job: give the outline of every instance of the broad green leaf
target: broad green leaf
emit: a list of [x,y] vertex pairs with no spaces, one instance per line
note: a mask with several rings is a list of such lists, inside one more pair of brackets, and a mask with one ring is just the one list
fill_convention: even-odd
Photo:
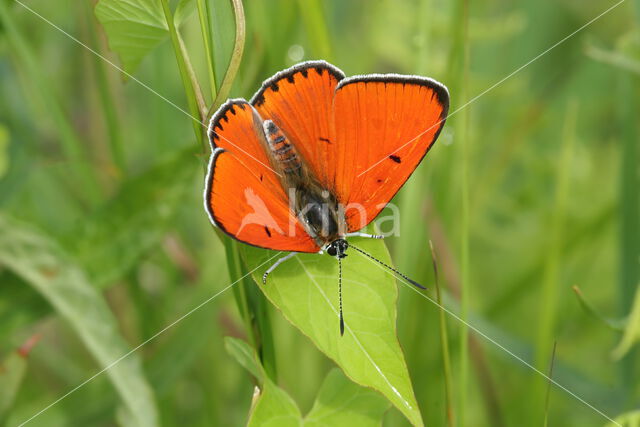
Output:
[[225,348],[229,354],[235,358],[237,362],[250,372],[258,381],[263,382],[265,377],[263,369],[259,362],[256,359],[254,350],[245,342],[239,339],[230,337],[225,337]]
[[606,425],[606,427],[640,427],[640,410],[635,410],[637,411],[632,411],[619,416],[615,419],[615,423],[611,422]]
[[[405,360],[396,336],[396,311],[397,289],[394,277],[380,266],[351,248],[343,262],[343,301],[345,324],[345,335],[340,337],[338,311],[338,268],[336,260],[326,255],[308,254],[299,254],[281,265],[269,276],[267,283],[263,287],[261,278],[268,264],[253,273],[254,278],[266,296],[283,314],[285,318],[307,335],[317,347],[337,364],[349,378],[358,384],[378,390],[391,402],[415,425],[422,425],[421,415],[413,391]],[[383,242],[370,239],[354,239],[354,244],[387,264],[391,263],[389,255]],[[243,245],[243,252],[249,266],[265,262],[274,253]]]
[[137,354],[131,354],[121,360],[129,351],[129,347],[120,334],[116,320],[103,298],[89,282],[84,272],[70,261],[68,257],[48,236],[16,220],[0,214],[0,265],[10,270],[36,289],[74,329],[98,363],[101,368],[107,368],[106,372],[130,414],[130,418],[139,426],[157,426],[157,412],[152,391],[144,377]]
[[[168,28],[162,8],[159,0],[100,0],[95,9],[96,16],[105,29],[111,50],[118,54],[122,62],[124,70],[128,73],[133,73],[144,58],[149,53],[169,36]],[[178,25],[189,16],[193,9],[193,0],[181,0],[177,7],[174,19]]]
[[633,306],[630,314],[627,320],[627,323],[621,340],[617,347],[612,352],[613,357],[617,360],[623,357],[631,348],[636,342],[640,341],[640,286],[638,286],[635,297]]
[[167,161],[160,163],[138,177],[123,183],[120,191],[113,199],[91,216],[83,220],[79,227],[71,233],[69,246],[95,286],[102,287],[118,279],[131,268],[143,254],[156,247],[164,236],[173,218],[189,188],[195,173],[199,171],[197,161],[189,150],[185,150]]
[[101,0],[96,6],[95,12],[98,19],[104,27],[109,43],[110,48],[120,56],[125,72],[134,73],[142,59],[153,49],[168,37],[168,28],[160,5],[159,0]]
[[313,407],[305,419],[305,426],[316,427],[323,427],[342,426],[346,427],[359,426],[379,426],[383,415],[389,409],[390,405],[381,395],[373,390],[359,386],[348,380],[339,369],[333,369],[329,373],[322,385]]
[[0,424],[3,423],[8,411],[11,407],[25,375],[27,364],[26,358],[14,350],[0,365]]
[[302,417],[299,409],[291,397],[283,390],[275,385],[271,380],[267,379],[263,385],[260,394],[251,411],[248,423],[248,427],[298,427],[302,425]]
[[250,412],[248,426],[296,427],[301,425],[302,416],[295,402],[286,392],[275,385],[265,373],[253,349],[245,342],[237,338],[225,337],[225,347],[228,353],[233,357],[258,380],[260,389],[259,394],[254,401]]
[[283,390],[275,385],[265,373],[253,349],[245,341],[228,337],[225,340],[225,346],[228,352],[244,367],[258,379],[261,389],[254,403],[250,413],[249,426],[297,426],[326,427],[343,426],[348,427],[355,426],[372,427],[381,425],[382,414],[390,407],[388,402],[375,391],[357,385],[347,379],[339,369],[331,370],[322,385],[313,407],[307,416],[303,419],[299,409],[293,399]]

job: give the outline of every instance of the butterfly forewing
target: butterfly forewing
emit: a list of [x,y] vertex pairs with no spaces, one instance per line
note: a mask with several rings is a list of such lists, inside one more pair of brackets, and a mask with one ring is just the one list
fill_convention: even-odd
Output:
[[344,79],[339,85],[335,93],[333,114],[334,128],[332,138],[339,147],[336,160],[326,167],[333,169],[336,195],[347,203],[346,219],[350,231],[356,231],[370,223],[393,197],[415,169],[434,142],[444,124],[448,108],[448,94],[446,88],[433,80],[423,78],[392,75],[374,75]]
[[252,245],[271,249],[304,252],[317,252],[319,248],[300,224],[289,207],[287,195],[280,183],[278,175],[271,166],[265,147],[266,142],[262,128],[262,120],[250,104],[243,100],[231,100],[222,107],[211,120],[209,135],[214,151],[210,161],[205,192],[205,206],[212,222],[228,234],[241,241]]

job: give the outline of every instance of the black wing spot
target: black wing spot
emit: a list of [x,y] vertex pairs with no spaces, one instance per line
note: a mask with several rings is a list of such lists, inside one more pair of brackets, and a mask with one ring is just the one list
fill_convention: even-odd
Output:
[[216,141],[220,139],[220,138],[217,133],[213,132],[212,133],[212,137],[214,141]]
[[287,81],[290,83],[294,83],[294,75],[296,74],[291,74],[287,76]]
[[245,110],[246,106],[244,103],[239,103],[241,104],[236,104],[243,110]]
[[260,174],[259,180],[262,182],[263,180],[263,174]]
[[229,112],[230,112],[234,115],[236,115],[236,112],[234,106],[232,106],[229,108]]
[[330,140],[330,139],[322,137],[319,137],[319,140],[327,143],[329,144],[333,143]]
[[390,159],[395,162],[397,163],[401,163],[401,158],[399,156],[395,155],[390,155],[389,158]]
[[221,120],[224,120],[226,124],[227,121],[228,123],[228,119],[226,115],[225,115],[221,117]]
[[279,91],[279,87],[277,82],[274,82],[269,86],[272,91],[277,92]]
[[377,179],[376,181],[377,183],[381,183],[384,181],[381,179]]
[[219,128],[222,132],[224,129],[221,123],[219,122],[221,121],[218,121],[215,126],[215,128]]
[[267,226],[265,224],[264,229],[265,231],[269,238],[270,236],[271,238],[271,233]]
[[320,67],[316,67],[314,68],[317,73],[318,73],[318,75],[322,76],[323,74],[324,69]]
[[308,73],[307,69],[304,69],[300,70],[300,72],[304,78],[307,78],[308,77]]
[[[265,100],[264,96],[265,95],[261,94],[255,99],[254,104],[255,106],[259,106],[263,104]],[[243,108],[244,110],[244,105]]]

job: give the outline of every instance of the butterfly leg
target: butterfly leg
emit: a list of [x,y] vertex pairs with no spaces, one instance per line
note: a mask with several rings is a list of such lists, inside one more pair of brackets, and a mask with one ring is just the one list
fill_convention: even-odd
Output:
[[297,253],[295,252],[290,252],[290,253],[280,258],[272,265],[265,271],[262,278],[263,284],[266,284],[266,280],[268,275],[272,272],[281,264],[291,258]]
[[347,232],[346,237],[360,237],[378,239],[382,239],[385,237],[381,235],[363,233],[359,232],[355,232],[353,233],[348,233]]

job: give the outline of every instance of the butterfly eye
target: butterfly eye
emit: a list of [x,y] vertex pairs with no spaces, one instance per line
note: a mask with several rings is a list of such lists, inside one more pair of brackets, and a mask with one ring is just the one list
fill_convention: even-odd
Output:
[[337,254],[337,248],[333,244],[329,246],[326,251],[328,255],[332,256],[336,256]]

